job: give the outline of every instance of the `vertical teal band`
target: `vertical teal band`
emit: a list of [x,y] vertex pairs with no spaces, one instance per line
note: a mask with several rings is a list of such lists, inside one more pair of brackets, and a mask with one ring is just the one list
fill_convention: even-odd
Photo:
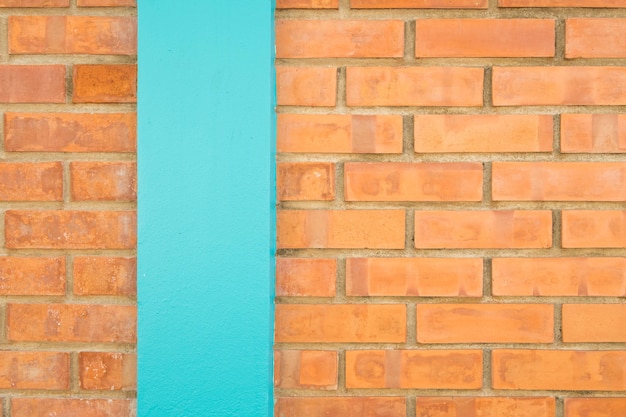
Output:
[[274,162],[273,8],[270,0],[233,1],[193,0],[139,0],[139,215],[138,279],[139,289],[139,372],[138,409],[140,417],[225,416],[269,416],[271,412],[272,276],[274,246]]

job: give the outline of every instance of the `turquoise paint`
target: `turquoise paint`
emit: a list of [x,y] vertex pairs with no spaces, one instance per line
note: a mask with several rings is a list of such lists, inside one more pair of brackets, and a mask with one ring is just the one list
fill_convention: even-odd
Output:
[[232,2],[205,0],[139,0],[139,217],[138,272],[139,310],[138,356],[139,360],[138,413],[140,417],[269,416],[272,408],[271,369],[274,227],[273,15],[271,0]]

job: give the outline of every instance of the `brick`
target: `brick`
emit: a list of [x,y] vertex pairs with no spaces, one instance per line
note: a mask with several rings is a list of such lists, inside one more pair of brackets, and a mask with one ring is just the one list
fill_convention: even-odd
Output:
[[274,417],[322,417],[331,416],[354,417],[406,417],[406,410],[405,399],[400,397],[371,397],[357,396],[355,397],[278,397],[276,401]]
[[417,19],[416,24],[416,57],[553,57],[555,52],[555,21],[551,19]]
[[492,287],[493,295],[500,296],[626,296],[626,258],[621,258],[601,257],[603,258],[493,258],[492,263]]
[[66,69],[64,65],[0,65],[0,103],[64,103],[66,95],[65,77]]
[[70,171],[71,199],[75,201],[135,201],[137,196],[137,167],[135,162],[72,162],[70,165]]
[[585,7],[596,8],[611,8],[626,7],[626,0],[498,0],[498,6],[501,7],[574,7],[581,8]]
[[114,65],[74,65],[73,78],[73,103],[135,103],[137,98],[137,66],[128,64]]
[[563,114],[561,117],[561,152],[566,153],[622,153],[626,152],[626,115],[610,114]]
[[70,361],[69,354],[65,353],[47,352],[19,352],[2,350],[0,353],[0,388],[5,389],[31,389],[62,390],[69,389],[70,371]]
[[70,0],[0,0],[0,7],[18,7],[22,8],[31,7],[69,7],[70,3]]
[[26,211],[8,210],[5,215],[6,247],[16,249],[20,248],[63,249],[135,249],[137,240],[136,231],[136,213],[132,211]]
[[282,210],[277,212],[277,248],[359,248],[402,249],[405,245],[405,214],[403,210]]
[[346,97],[348,106],[483,106],[483,68],[445,67],[347,67],[347,87]]
[[415,153],[476,152],[550,152],[553,148],[553,123],[552,116],[546,115],[415,115],[414,120],[414,142]]
[[11,152],[132,152],[136,150],[137,134],[137,121],[135,113],[84,114],[78,113],[5,113],[4,129],[5,133],[5,150]]
[[2,256],[0,259],[0,295],[64,295],[66,283],[65,274],[65,258],[61,257],[22,257]]
[[0,165],[0,201],[63,201],[63,168],[61,163],[57,162],[21,163],[16,163],[2,162]]
[[72,417],[133,417],[135,414],[135,405],[133,401],[122,399],[75,399],[65,398],[61,399],[43,398],[12,398],[11,401],[12,412],[11,417],[47,417],[51,415],[55,416]]
[[550,211],[519,211],[513,210],[491,211],[486,210],[466,211],[415,211],[415,248],[548,248],[552,246],[552,215]]
[[77,295],[101,295],[124,296],[135,296],[137,293],[136,271],[137,267],[137,262],[136,258],[120,257],[113,257],[97,256],[93,257],[79,256],[74,259],[73,276],[73,292]]
[[414,389],[479,389],[482,385],[482,352],[478,350],[431,350],[358,350],[346,351],[346,385],[347,389],[356,388],[391,388]]
[[274,352],[274,364],[275,368],[274,377],[274,386],[278,388],[289,389],[309,389],[332,390],[337,389],[338,373],[338,356],[336,351],[291,350],[279,350]]
[[548,397],[416,397],[416,417],[466,417],[470,416],[491,417],[555,417],[555,411],[556,403],[554,398]]
[[398,163],[387,162],[383,163],[348,163],[344,164],[345,194],[345,201],[482,201],[483,167],[481,163],[460,162],[456,163]]
[[137,0],[77,0],[77,5],[80,7],[136,7]]
[[498,201],[626,201],[626,163],[614,162],[493,162],[492,167],[492,199]]
[[621,391],[626,390],[626,373],[622,372],[626,358],[626,352],[622,351],[557,350],[497,350],[492,350],[492,385],[493,389],[514,390],[557,390],[580,391]]
[[483,259],[459,258],[349,258],[346,261],[346,295],[351,296],[411,296],[434,297],[482,297]]
[[331,297],[335,296],[337,267],[335,259],[288,258],[276,258],[276,296],[300,296]]
[[564,304],[562,307],[562,319],[563,341],[567,343],[574,342],[595,342],[599,343],[612,342],[626,342],[626,328],[623,324],[626,320],[626,304]]
[[87,342],[96,343],[100,342],[129,343],[136,343],[136,307],[120,305],[54,304],[9,304],[7,308],[8,340],[16,342],[38,341],[59,342]]
[[608,210],[568,210],[562,212],[562,244],[563,248],[617,248],[626,247],[626,211]]
[[350,4],[351,8],[360,8],[365,9],[370,8],[374,9],[399,8],[415,8],[420,9],[427,8],[431,8],[435,9],[440,8],[456,8],[479,9],[486,9],[488,6],[488,0],[350,0]]
[[276,0],[276,9],[308,9],[310,8],[315,9],[337,9],[339,4],[339,0]]
[[300,162],[290,163],[286,162],[284,163],[278,163],[276,169],[276,186],[277,200],[282,201],[333,200],[335,197],[335,165],[331,163],[319,162]]
[[566,39],[565,54],[566,58],[622,58],[626,57],[626,19],[595,18],[597,19],[584,18],[586,19],[566,19]]
[[137,356],[134,354],[112,353],[104,352],[80,352],[78,358],[79,368],[80,388],[87,390],[134,390],[137,386]]
[[333,67],[293,67],[277,66],[276,71],[277,105],[283,105],[306,106],[334,106],[336,102],[337,90],[337,68]]
[[10,54],[98,54],[121,55],[133,55],[137,53],[137,21],[136,17],[111,16],[8,16],[8,46]]
[[615,416],[626,415],[626,398],[565,398],[565,417],[611,417]]
[[402,57],[404,53],[404,22],[399,20],[286,20],[278,19],[275,24],[276,48],[276,58],[322,58],[345,57],[365,58],[388,57]]
[[540,304],[422,304],[417,306],[417,339],[419,343],[550,343],[554,341],[554,314],[552,305]]
[[335,153],[401,153],[403,148],[402,139],[402,117],[390,115],[349,115],[277,114],[277,152]]
[[493,105],[498,106],[512,106],[527,105],[531,106],[550,105],[621,105],[626,104],[626,89],[615,88],[626,84],[626,67],[598,67],[571,66],[545,67],[494,67],[492,84],[493,92]]
[[401,343],[406,341],[406,305],[342,304],[300,304],[296,305],[282,304],[277,304],[275,312],[275,342],[300,343]]

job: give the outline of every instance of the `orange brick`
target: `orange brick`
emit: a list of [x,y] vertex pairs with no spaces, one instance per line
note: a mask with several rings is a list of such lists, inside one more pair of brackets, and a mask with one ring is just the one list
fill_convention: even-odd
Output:
[[402,153],[402,117],[390,115],[341,115],[277,114],[277,152],[335,153]]
[[300,388],[331,390],[337,389],[338,371],[338,361],[337,352],[333,351],[289,350],[277,350],[274,355],[275,372],[274,373],[274,386],[279,388],[290,389],[302,389]]
[[77,0],[77,5],[80,7],[136,7],[136,0]]
[[0,388],[5,389],[34,389],[57,390],[69,389],[70,369],[70,359],[68,353],[43,352],[18,352],[2,350],[0,354]]
[[8,16],[8,46],[10,54],[92,54],[133,55],[137,53],[137,21],[136,17],[108,16]]
[[610,417],[626,415],[626,398],[565,398],[565,412],[566,417]]
[[355,397],[277,397],[274,417],[323,417],[330,416],[353,417],[406,417],[406,407],[404,398],[396,397],[368,397],[359,396]]
[[99,256],[97,257],[77,257],[74,259],[73,276],[73,292],[77,295],[107,295],[134,296],[137,292],[136,273],[137,263],[136,258],[110,257]]
[[15,342],[38,341],[69,342],[97,342],[136,343],[136,306],[110,305],[62,304],[9,304],[7,308],[8,339]]
[[555,417],[555,411],[556,403],[554,398],[548,397],[417,397],[416,402],[416,417],[467,417],[471,416],[490,417]]
[[346,388],[391,388],[414,389],[479,389],[482,385],[482,352],[478,350],[355,350],[346,352]]
[[565,248],[615,248],[626,247],[626,211],[608,210],[568,210],[562,212],[562,246]]
[[63,168],[61,163],[55,162],[23,163],[16,163],[2,162],[0,165],[0,201],[63,201]]
[[457,8],[480,9],[486,9],[488,6],[488,0],[350,0],[350,4],[351,8],[366,8],[381,9],[392,8],[416,8],[420,9],[427,8]]
[[492,166],[492,200],[515,201],[626,201],[626,163],[612,162],[494,162]]
[[135,201],[137,196],[137,168],[136,163],[132,162],[70,162],[71,194],[72,201]]
[[542,304],[422,304],[417,306],[417,339],[419,343],[551,343],[554,339],[553,329],[554,325],[554,314],[552,305]]
[[121,399],[75,399],[65,398],[61,399],[41,398],[12,398],[11,401],[12,412],[11,417],[47,417],[51,415],[67,417],[133,417],[135,414],[135,405],[133,401]]
[[605,258],[493,258],[492,263],[492,287],[493,295],[502,296],[626,296],[626,258]]
[[294,200],[298,201],[315,200],[333,200],[335,197],[335,165],[331,163],[319,162],[305,162],[289,163],[278,163],[276,169],[276,184],[277,200],[284,201]]
[[404,22],[399,20],[386,21],[382,20],[277,20],[275,25],[276,37],[276,58],[297,58],[368,57],[402,57],[404,53]]
[[483,77],[484,69],[478,68],[443,67],[348,67],[347,72],[347,106],[481,106],[483,102]]
[[415,152],[422,153],[467,152],[550,152],[553,148],[553,123],[552,116],[546,115],[416,115],[414,119],[414,126]]
[[346,260],[346,292],[348,296],[411,296],[434,297],[482,297],[482,259],[459,258],[350,258]]
[[277,304],[275,312],[275,340],[278,344],[282,342],[293,343],[301,342],[306,343],[377,343],[401,343],[406,341],[406,305],[343,304],[339,305],[321,304],[317,305],[309,304],[290,305],[286,304]]
[[415,211],[415,248],[549,248],[552,244],[552,215],[550,211],[526,211],[506,210],[498,211],[479,210],[475,211]]
[[136,102],[137,94],[137,65],[75,65],[73,75],[73,103],[132,103]]
[[337,267],[335,259],[288,258],[276,258],[276,296],[304,296],[333,297],[335,293]]
[[0,285],[0,295],[64,295],[66,283],[65,274],[65,258],[61,257],[48,258],[28,257],[16,257],[2,256],[0,259],[0,277],[2,277]]
[[70,0],[0,0],[0,7],[18,7],[22,8],[29,7],[69,7],[70,3]]
[[599,343],[610,342],[626,342],[626,326],[623,325],[626,320],[626,304],[564,304],[562,307],[562,316],[563,342],[595,342]]
[[67,68],[63,65],[0,65],[0,102],[5,103],[64,103],[66,95],[65,76]]
[[580,391],[621,391],[626,390],[626,373],[622,372],[626,358],[626,351],[553,350],[496,350],[492,352],[492,385],[493,389],[516,390],[557,390]]
[[626,0],[498,0],[498,5],[501,7],[572,7],[611,8],[626,7]]
[[402,249],[405,245],[405,214],[403,210],[282,210],[277,212],[277,248],[361,248]]
[[129,390],[136,389],[137,383],[137,358],[135,354],[110,353],[96,352],[81,352],[78,358],[79,362],[80,384],[81,389],[90,390]]
[[337,68],[333,67],[291,67],[277,66],[276,71],[277,105],[284,105],[307,106],[334,106],[336,101],[337,91]]
[[618,19],[600,18],[592,19],[587,18],[583,19],[566,19],[566,41],[565,54],[566,58],[622,58],[626,57],[626,19]]
[[305,9],[311,8],[318,9],[337,9],[339,4],[339,0],[276,0],[276,8],[279,9],[291,9],[289,8],[298,9],[298,8]]
[[8,210],[5,215],[6,247],[11,248],[90,249],[132,249],[136,247],[137,238],[136,233],[136,214],[132,211],[20,211]]
[[626,67],[618,67],[614,66],[602,67],[565,66],[553,67],[544,66],[542,67],[494,67],[492,84],[493,92],[493,105],[498,106],[511,106],[528,105],[532,106],[549,105],[621,105],[626,104],[626,90],[614,87],[626,84]]
[[12,152],[135,152],[137,137],[136,138],[137,122],[135,113],[86,114],[74,113],[5,113],[4,129],[5,133],[5,150]]
[[555,21],[550,19],[417,19],[416,24],[416,57],[553,57],[555,52]]
[[626,115],[610,114],[563,114],[561,117],[561,152],[582,153],[622,153],[626,152]]
[[345,189],[345,201],[482,201],[483,173],[483,167],[481,163],[460,162],[456,163],[346,163],[344,167]]

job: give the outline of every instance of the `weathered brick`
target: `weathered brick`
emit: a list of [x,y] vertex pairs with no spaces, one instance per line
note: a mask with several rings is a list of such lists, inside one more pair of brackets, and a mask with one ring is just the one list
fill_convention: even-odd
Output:
[[64,295],[66,285],[65,270],[65,258],[61,257],[26,257],[2,256],[0,259],[0,276],[2,279],[0,282],[0,295]]
[[276,8],[279,9],[320,9],[337,9],[339,4],[339,0],[276,0]]
[[77,399],[65,398],[61,399],[43,398],[30,398],[12,398],[11,403],[12,413],[11,417],[46,417],[53,415],[67,417],[131,417],[135,416],[135,406],[133,400],[119,399]]
[[398,8],[415,8],[420,9],[427,8],[431,8],[435,9],[440,8],[456,8],[479,9],[486,9],[488,6],[488,0],[350,0],[350,6],[353,8],[371,8],[375,9]]
[[130,64],[117,64],[113,65],[75,65],[73,73],[73,103],[132,103],[136,102],[137,96],[137,66]]
[[136,272],[137,264],[137,258],[96,256],[92,257],[79,256],[74,259],[73,276],[73,292],[77,295],[107,295],[134,296],[137,292]]
[[568,153],[622,153],[626,152],[626,115],[610,114],[563,114],[561,117],[561,152]]
[[4,350],[0,352],[0,388],[5,389],[15,389],[64,390],[69,388],[70,374],[70,358],[68,353],[44,352],[21,352]]
[[562,246],[565,248],[615,248],[626,247],[626,211],[608,210],[566,210],[562,212]]
[[70,165],[70,174],[71,196],[72,200],[77,201],[135,201],[137,196],[137,167],[135,162],[72,162]]
[[295,258],[276,258],[276,296],[306,296],[331,297],[335,295],[335,287],[337,268],[335,259]]
[[626,328],[623,324],[626,320],[626,304],[564,304],[562,308],[562,317],[563,341],[567,343],[572,342],[593,342],[597,343],[612,342],[626,342]]
[[295,163],[283,162],[276,165],[276,187],[277,199],[280,201],[333,200],[335,196],[335,165],[331,163],[319,162],[293,162]]
[[498,5],[501,7],[569,7],[609,8],[626,7],[626,0],[498,0]]
[[406,417],[406,410],[405,399],[400,397],[370,397],[359,396],[355,397],[278,397],[276,401],[274,417],[322,417],[331,416],[354,417]]
[[65,76],[67,68],[63,65],[0,65],[0,103],[64,103],[66,95]]
[[18,163],[2,162],[0,165],[0,201],[63,201],[63,168],[61,163],[55,162],[23,163]]
[[471,416],[490,417],[555,417],[555,399],[551,397],[416,397],[416,417],[467,417]]
[[81,352],[78,357],[80,385],[81,389],[90,390],[131,390],[136,389],[137,383],[137,356],[134,354],[112,353],[104,352]]
[[334,106],[336,102],[337,90],[337,69],[334,67],[294,67],[278,66],[276,69],[276,99],[278,105],[310,106]]
[[136,7],[137,0],[77,0],[77,5],[80,7]]
[[31,7],[69,7],[70,3],[70,0],[0,0],[0,7],[18,7],[22,8]]
[[333,390],[337,389],[338,377],[338,356],[336,351],[291,350],[279,350],[274,352],[274,364],[275,368],[274,377],[274,386],[279,388],[288,389],[312,389]]
[[565,417],[610,417],[626,415],[626,398],[565,398]]

